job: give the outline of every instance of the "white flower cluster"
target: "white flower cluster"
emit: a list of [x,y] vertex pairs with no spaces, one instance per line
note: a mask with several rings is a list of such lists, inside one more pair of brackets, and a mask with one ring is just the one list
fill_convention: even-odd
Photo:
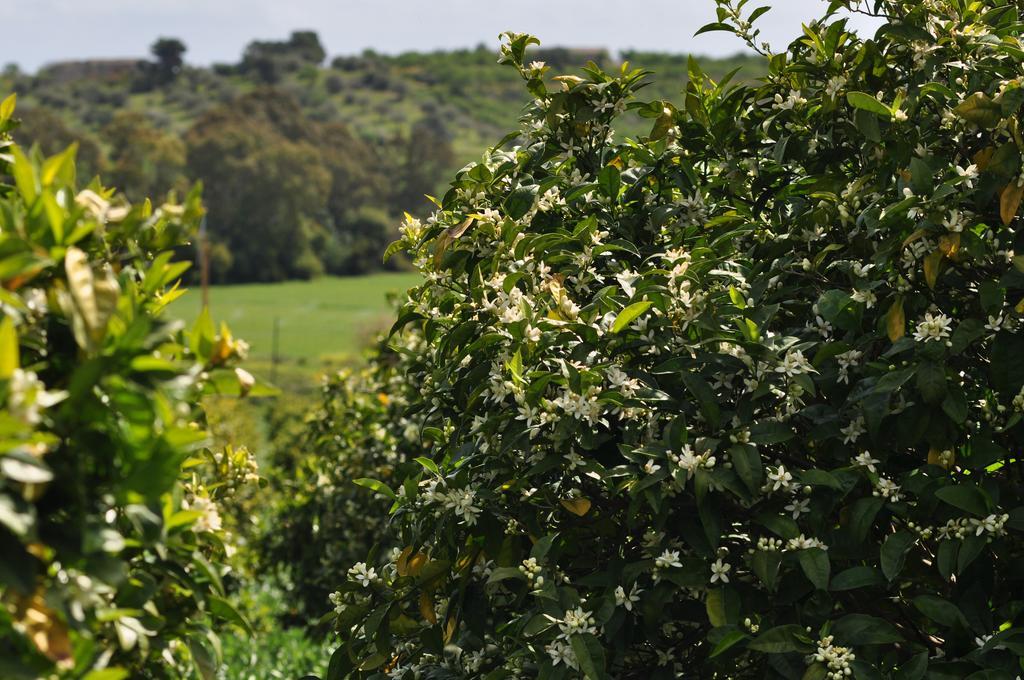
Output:
[[943,314],[934,315],[931,313],[926,313],[924,319],[919,322],[914,333],[915,339],[920,342],[941,341],[950,337],[952,321],[949,317]]
[[544,582],[544,578],[541,574],[543,569],[539,564],[536,558],[530,557],[522,562],[519,569],[527,579],[530,584],[531,588],[539,588],[543,586]]
[[668,453],[667,456],[669,460],[679,468],[686,472],[686,479],[692,478],[696,471],[702,468],[708,470],[714,469],[716,462],[716,457],[707,452],[700,454],[696,454],[690,444],[683,444],[680,454]]
[[362,562],[358,562],[347,571],[349,579],[359,584],[364,587],[368,586],[376,580],[378,576],[376,570],[368,567],[366,563]]
[[817,662],[825,664],[827,671],[826,677],[832,680],[842,680],[853,675],[853,671],[850,664],[857,659],[855,653],[849,648],[833,644],[833,636],[827,636],[819,640],[817,652],[808,658],[809,663]]
[[438,503],[445,509],[461,516],[463,522],[468,526],[474,526],[482,510],[476,503],[476,492],[470,488],[458,488],[445,490],[441,487],[444,483],[436,478],[425,482],[425,489],[422,495],[424,503]]
[[563,664],[574,670],[579,670],[578,660],[572,648],[570,641],[571,636],[578,634],[599,634],[599,629],[595,624],[595,620],[591,612],[583,610],[581,606],[575,609],[566,611],[563,619],[559,620],[558,624],[560,632],[557,638],[545,646],[545,650],[554,665]]
[[10,378],[7,407],[12,415],[30,425],[37,425],[41,420],[42,409],[51,407],[66,398],[68,393],[64,391],[47,391],[44,384],[33,371],[27,371],[20,368],[15,368]]

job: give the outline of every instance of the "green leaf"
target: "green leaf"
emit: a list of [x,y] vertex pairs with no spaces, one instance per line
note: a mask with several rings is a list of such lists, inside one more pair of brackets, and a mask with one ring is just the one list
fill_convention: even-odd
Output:
[[429,458],[421,456],[414,459],[414,460],[427,470],[435,475],[440,476],[441,474],[440,470],[435,462]]
[[888,644],[902,642],[903,638],[895,628],[886,620],[864,614],[849,614],[834,623],[832,630],[839,643],[852,646],[865,645]]
[[734,630],[726,634],[714,647],[708,658],[714,658],[724,653],[741,642],[749,638],[749,636],[740,630]]
[[518,220],[527,214],[533,207],[538,189],[534,184],[530,186],[521,186],[512,191],[504,203],[506,215],[513,220]]
[[694,33],[694,37],[698,36],[705,33],[720,31],[735,33],[735,28],[729,24],[721,22],[713,22],[704,25]]
[[858,499],[851,508],[851,514],[850,529],[854,538],[858,543],[864,540],[874,523],[875,517],[884,505],[884,501],[880,498],[872,496]]
[[393,490],[387,485],[380,481],[369,478],[359,478],[352,481],[357,485],[365,487],[387,496],[393,500],[397,500],[397,496]]
[[714,427],[718,425],[720,414],[720,410],[713,391],[710,386],[699,374],[691,372],[683,372],[680,377],[688,391],[696,398],[703,414],[710,424]]
[[962,574],[967,568],[984,550],[987,544],[987,539],[983,536],[971,535],[964,539],[961,543],[957,556],[957,573]]
[[956,605],[936,595],[926,594],[914,598],[913,604],[916,609],[933,621],[945,627],[952,627],[958,624],[967,627],[967,622],[963,615]]
[[613,165],[608,165],[601,170],[598,176],[598,184],[602,193],[610,199],[615,200],[618,196],[621,183],[621,177],[619,169]]
[[977,516],[984,517],[989,514],[989,504],[986,494],[979,487],[969,484],[946,486],[935,491],[936,497],[948,504]]
[[652,306],[652,301],[641,301],[632,304],[624,308],[617,316],[612,326],[611,333],[616,334],[623,330],[639,316]]
[[899,668],[898,674],[894,677],[898,680],[922,680],[927,672],[929,659],[929,653],[926,651],[915,656],[909,661]]
[[760,550],[755,552],[751,559],[751,567],[755,574],[762,582],[769,591],[774,592],[777,586],[779,569],[780,569],[782,559],[780,555],[777,551],[765,550]]
[[755,492],[760,488],[763,481],[763,468],[761,458],[756,447],[738,444],[729,448],[729,456],[734,468],[749,491]]
[[208,598],[211,613],[225,620],[238,626],[250,636],[254,634],[252,628],[248,622],[231,603],[224,599],[214,596]]
[[490,577],[488,579],[488,584],[491,584],[510,579],[524,580],[527,578],[518,567],[499,567],[492,570]]
[[936,559],[936,565],[943,578],[948,581],[955,571],[956,567],[957,554],[960,546],[960,541],[950,540],[940,541],[938,548]]
[[847,93],[847,100],[850,105],[858,109],[873,113],[886,119],[890,118],[892,114],[891,110],[872,95],[861,92],[854,91]]
[[868,140],[877,143],[881,142],[882,138],[879,123],[878,117],[870,112],[858,109],[854,114],[854,124],[858,131]]
[[837,592],[884,585],[885,581],[875,568],[865,566],[854,566],[841,572],[831,579],[830,589]]
[[795,624],[788,624],[769,629],[748,643],[749,650],[773,654],[796,652],[806,652],[813,648],[806,636],[806,632],[803,627]]
[[830,571],[830,562],[826,551],[819,548],[809,548],[799,551],[798,558],[801,567],[804,573],[812,584],[819,590],[828,590]]
[[721,587],[708,590],[705,606],[709,621],[715,628],[735,623],[738,618],[741,604],[738,596],[730,587]]
[[570,638],[573,651],[579,664],[580,669],[588,680],[603,680],[607,677],[605,670],[606,661],[604,649],[596,637],[590,634],[574,634]]
[[916,536],[906,531],[899,531],[887,537],[880,550],[880,565],[883,573],[889,581],[894,580],[903,568],[907,553],[916,542]]
[[944,368],[937,363],[925,361],[918,366],[916,374],[916,381],[917,387],[925,403],[934,404],[942,402],[946,395],[946,374]]
[[217,667],[217,661],[214,655],[206,645],[196,637],[191,637],[188,642],[188,647],[191,653],[194,667],[200,677],[204,680],[215,680]]
[[27,205],[31,205],[35,202],[40,190],[39,182],[35,168],[32,163],[16,145],[12,150],[14,161],[12,171],[17,189]]

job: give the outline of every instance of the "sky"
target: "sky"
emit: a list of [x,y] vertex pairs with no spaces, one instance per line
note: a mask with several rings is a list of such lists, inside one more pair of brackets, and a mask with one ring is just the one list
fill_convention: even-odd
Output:
[[[387,53],[471,47],[481,43],[497,47],[499,33],[506,30],[534,33],[548,46],[605,47],[613,51],[633,49],[726,56],[744,49],[738,38],[721,32],[692,37],[701,25],[714,20],[714,0],[187,0],[0,0],[0,24],[6,28],[0,47],[0,65],[14,62],[30,72],[47,63],[66,59],[144,57],[156,37],[180,37],[188,47],[187,62],[197,65],[237,61],[245,45],[253,39],[284,39],[295,29],[316,29],[330,55],[355,54],[368,48]],[[801,22],[822,13],[826,0],[764,0],[776,6],[759,21],[764,37],[779,49],[799,34]]]

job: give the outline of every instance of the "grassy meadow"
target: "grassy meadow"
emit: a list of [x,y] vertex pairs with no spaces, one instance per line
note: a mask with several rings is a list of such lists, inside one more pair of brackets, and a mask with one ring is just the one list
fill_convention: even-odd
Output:
[[[418,282],[420,275],[413,273],[380,273],[356,277],[324,277],[312,280],[265,284],[249,284],[214,286],[210,288],[210,309],[215,321],[226,321],[233,333],[250,342],[252,359],[263,361],[271,359],[275,318],[279,325],[279,354],[283,360],[314,363],[322,359],[331,360],[355,355],[374,332],[389,324],[395,314],[387,299],[389,293],[401,293]],[[195,286],[170,307],[171,316],[190,322],[196,318],[201,309],[201,292]]]
[[[304,383],[322,367],[348,362],[358,357],[361,349],[374,334],[392,323],[394,312],[388,300],[389,293],[401,294],[420,280],[417,273],[379,273],[357,277],[322,277],[310,281],[214,286],[210,288],[210,308],[215,321],[226,321],[234,334],[250,343],[251,351],[246,367],[263,378],[270,380],[275,319],[279,327],[277,382]],[[201,310],[201,294],[198,287],[193,287],[170,307],[170,316],[192,323]]]

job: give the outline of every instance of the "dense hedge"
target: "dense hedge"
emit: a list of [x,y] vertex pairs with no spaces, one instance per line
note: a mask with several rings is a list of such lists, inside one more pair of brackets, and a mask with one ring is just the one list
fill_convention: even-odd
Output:
[[11,142],[15,97],[0,103],[0,441],[0,672],[3,679],[58,677],[116,680],[128,678],[214,677],[219,641],[211,626],[216,619],[247,625],[224,597],[222,582],[228,545],[217,503],[256,476],[252,457],[242,449],[213,451],[197,404],[203,392],[239,393],[255,389],[251,375],[229,367],[246,349],[224,328],[218,333],[205,313],[190,332],[162,317],[162,311],[180,292],[173,284],[188,265],[171,262],[173,250],[185,242],[203,212],[197,191],[180,204],[129,206],[95,183],[80,189],[75,176],[75,146],[49,158],[28,155]]
[[[372,485],[392,501],[392,530],[405,548],[397,554],[377,553],[351,567],[335,598],[340,645],[328,677],[399,678],[1015,678],[1024,652],[1022,466],[1024,263],[1019,256],[1024,46],[1017,2],[945,0],[834,1],[879,16],[883,26],[871,40],[851,35],[835,14],[813,23],[785,52],[765,54],[771,70],[762,85],[713,84],[694,65],[683,104],[635,101],[645,73],[589,68],[549,89],[543,63],[523,63],[531,37],[509,34],[501,58],[521,73],[534,98],[521,130],[461,172],[429,221],[408,220],[402,243],[425,274],[425,284],[411,293],[397,325],[420,328],[426,343],[402,355],[403,398],[429,452],[412,475]],[[721,0],[715,30],[732,30],[758,49],[754,17]],[[652,119],[650,136],[616,143],[611,124],[628,107]]]

